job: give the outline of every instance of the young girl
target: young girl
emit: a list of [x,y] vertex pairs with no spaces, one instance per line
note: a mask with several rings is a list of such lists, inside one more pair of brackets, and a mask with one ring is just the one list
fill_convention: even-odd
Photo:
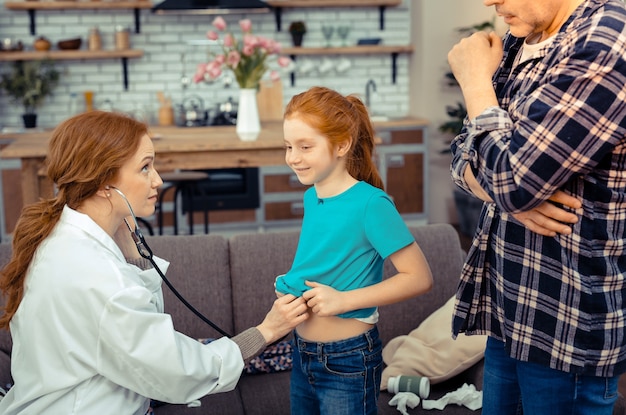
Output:
[[[307,301],[310,317],[296,328],[293,367],[291,378],[291,413],[295,415],[322,414],[346,415],[376,414],[382,367],[382,347],[376,326],[379,306],[401,301],[428,291],[433,283],[430,269],[422,253],[390,198],[382,189],[382,183],[372,159],[374,136],[366,107],[357,97],[343,95],[324,87],[315,87],[292,98],[285,111],[284,130],[287,162],[304,185],[313,185],[304,195],[304,217],[299,244],[291,270],[276,280],[276,293],[301,296]],[[383,281],[383,262],[388,256],[399,273]]]

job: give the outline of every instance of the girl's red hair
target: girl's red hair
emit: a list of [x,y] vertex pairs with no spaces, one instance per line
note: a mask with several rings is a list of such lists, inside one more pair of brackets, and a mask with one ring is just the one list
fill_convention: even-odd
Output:
[[372,185],[384,190],[382,181],[373,160],[374,142],[374,130],[367,109],[361,100],[355,95],[344,96],[337,92],[325,87],[314,87],[293,97],[286,107],[284,117],[286,119],[297,117],[328,139],[331,146],[336,146],[342,143],[349,142],[350,148],[346,158],[346,164],[348,171],[355,179],[367,182]]

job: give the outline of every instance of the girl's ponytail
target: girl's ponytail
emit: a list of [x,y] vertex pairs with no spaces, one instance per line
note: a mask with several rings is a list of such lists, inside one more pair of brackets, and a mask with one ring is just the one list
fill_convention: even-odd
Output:
[[365,181],[373,186],[384,190],[384,185],[373,160],[373,156],[375,145],[375,136],[373,127],[366,107],[360,99],[353,94],[345,98],[351,103],[355,110],[355,126],[356,130],[353,137],[355,137],[348,161],[348,170],[356,179]]

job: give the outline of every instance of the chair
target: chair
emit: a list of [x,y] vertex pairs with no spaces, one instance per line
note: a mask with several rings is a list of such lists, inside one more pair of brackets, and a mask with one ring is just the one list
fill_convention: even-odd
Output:
[[[160,191],[158,202],[158,217],[159,235],[163,235],[163,199],[170,189],[174,189],[173,202],[173,216],[174,234],[178,236],[178,196],[180,194],[188,207],[189,234],[193,234],[193,213],[195,209],[193,207],[193,191],[198,182],[209,178],[208,173],[197,171],[177,171],[175,172],[168,172],[160,174],[164,184]],[[208,212],[205,208],[204,213],[204,232],[208,234]]]

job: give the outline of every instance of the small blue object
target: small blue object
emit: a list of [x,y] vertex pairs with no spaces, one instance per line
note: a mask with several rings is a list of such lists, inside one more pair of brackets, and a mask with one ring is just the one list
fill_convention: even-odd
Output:
[[376,45],[380,43],[381,42],[381,38],[362,38],[357,41],[357,45]]

